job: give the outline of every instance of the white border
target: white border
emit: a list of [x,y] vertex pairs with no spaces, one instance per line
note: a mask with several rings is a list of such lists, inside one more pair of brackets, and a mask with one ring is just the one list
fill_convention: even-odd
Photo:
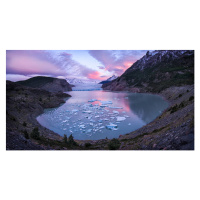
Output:
[[[197,116],[199,109],[198,101],[199,95],[197,90],[199,86],[198,74],[199,70],[200,41],[199,20],[200,16],[198,1],[173,0],[163,1],[153,0],[149,1],[145,0],[135,1],[131,0],[115,1],[76,0],[70,1],[59,0],[55,1],[39,0],[32,1],[18,0],[2,0],[0,4],[0,42],[1,90],[2,94],[1,103],[2,107],[1,114],[0,153],[1,162],[0,167],[0,186],[1,190],[0,197],[7,200],[47,199],[49,200],[66,198],[71,199],[103,200],[108,199],[152,199],[157,200],[182,199],[200,199],[197,183],[200,179],[199,146],[199,135],[197,130],[195,136],[195,151],[170,151],[166,152],[160,151],[155,152],[147,151],[119,151],[115,152],[105,151],[84,152],[76,151],[57,152],[21,151],[5,151],[5,66],[5,51],[13,49],[19,50],[23,49],[32,50],[41,49],[45,50],[80,49],[130,49],[134,50],[159,49],[194,49],[196,57],[195,110]],[[196,116],[195,127],[199,130],[198,120]]]

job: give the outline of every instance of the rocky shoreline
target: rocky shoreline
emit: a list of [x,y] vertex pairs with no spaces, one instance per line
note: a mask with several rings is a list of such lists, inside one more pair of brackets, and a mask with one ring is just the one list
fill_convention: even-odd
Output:
[[[6,114],[7,120],[6,129],[7,127],[6,142],[6,146],[7,150],[110,150],[109,146],[112,141],[108,139],[96,140],[88,140],[86,141],[76,140],[77,145],[69,147],[63,144],[63,137],[43,127],[37,122],[36,117],[43,113],[44,109],[47,108],[57,107],[61,104],[65,102],[66,98],[70,96],[64,93],[51,93],[47,91],[22,86],[12,82],[7,81],[7,109]],[[194,149],[194,86],[189,85],[187,86],[169,88],[157,94],[161,96],[171,104],[162,114],[153,121],[145,126],[133,132],[123,135],[116,139],[118,143],[117,147],[113,149],[128,150],[186,150],[190,150]],[[26,132],[30,135],[31,131],[36,127],[37,127],[42,137],[41,141],[30,138],[26,138],[24,133]]]
[[120,136],[121,145],[120,148],[122,150],[138,149],[139,150],[161,150],[159,149],[168,150],[194,150],[194,86],[188,85],[189,86],[176,87],[172,87],[167,89],[158,94],[170,103],[169,107],[158,117],[153,121],[145,126],[131,133],[124,135]]
[[62,137],[55,133],[43,127],[37,122],[36,117],[43,113],[44,108],[50,108],[57,107],[61,104],[64,103],[66,98],[70,97],[70,95],[60,92],[56,92],[52,93],[42,89],[36,89],[19,85],[19,84],[9,81],[7,81],[6,84],[6,147],[8,151],[14,149],[18,150],[23,149],[32,149],[36,150],[45,149],[42,145],[38,145],[38,142],[31,139],[25,138],[24,133],[26,132],[30,135],[32,130],[37,127],[39,128],[40,135],[53,140],[62,140]]
[[[194,85],[189,85],[185,86],[177,87],[172,87],[168,88],[160,93],[152,93],[160,96],[170,103],[169,104],[168,108],[159,116],[154,120],[148,124],[139,129],[121,136],[118,138],[119,144],[117,149],[122,150],[194,150]],[[108,145],[113,140],[99,140],[97,141],[87,141],[92,144],[90,149],[108,149]]]

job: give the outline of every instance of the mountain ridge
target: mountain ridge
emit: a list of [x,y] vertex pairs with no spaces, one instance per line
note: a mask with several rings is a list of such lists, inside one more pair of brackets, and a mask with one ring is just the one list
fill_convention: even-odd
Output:
[[117,76],[113,75],[113,76],[104,81],[102,81],[98,84],[104,84],[112,81],[118,78]]
[[115,80],[109,83],[103,84],[102,87],[105,90],[117,91],[121,91],[125,90],[133,92],[153,92],[157,93],[169,87],[173,86],[190,85],[194,84],[194,50],[157,50],[159,51],[148,52],[142,58],[137,61],[129,68],[119,77]]
[[38,88],[43,89],[50,92],[61,92],[72,91],[72,89],[69,83],[64,79],[60,79],[52,77],[41,76],[37,76],[23,81],[17,81],[16,83],[21,85],[33,88]]

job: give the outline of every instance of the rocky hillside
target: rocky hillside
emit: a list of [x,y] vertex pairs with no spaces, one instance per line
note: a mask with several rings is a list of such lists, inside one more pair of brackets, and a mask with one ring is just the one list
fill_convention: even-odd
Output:
[[119,141],[120,145],[119,149],[124,150],[169,150],[194,150],[194,51],[188,50],[179,51],[177,50],[170,51],[159,51],[147,52],[146,55],[136,62],[128,69],[125,72],[122,76],[113,81],[102,86],[104,90],[120,91],[143,92],[149,92],[158,94],[167,100],[170,104],[169,108],[164,111],[162,115],[152,122],[141,128],[131,133],[120,136]]
[[118,78],[109,83],[107,83],[102,86],[104,90],[121,91],[125,90],[135,92],[153,92],[157,93],[163,90],[172,86],[193,85],[194,83],[194,51],[190,50],[161,50],[159,51],[147,52],[146,55],[136,62],[128,69]]
[[[60,149],[65,150],[69,149],[84,150],[113,150],[117,149],[126,150],[194,150],[194,86],[192,85],[177,87],[171,87],[162,91],[160,95],[170,102],[170,106],[163,113],[152,122],[141,128],[133,132],[121,136],[117,139],[108,140],[108,139],[99,140],[77,141],[76,145],[70,146],[63,141],[63,137],[43,127],[37,122],[36,117],[43,112],[44,108],[56,107],[65,102],[64,98],[69,97],[69,95],[62,93],[51,93],[44,90],[25,87],[9,81],[7,81],[6,104],[6,146],[7,150],[50,150],[54,149],[58,150]],[[34,136],[35,132],[40,134],[39,139]]]
[[194,89],[193,85],[186,85],[188,86],[175,87],[171,87],[164,90],[159,94],[171,103],[170,104],[169,108],[153,121],[145,126],[129,134],[123,135],[119,139],[121,143],[120,148],[122,150],[184,150],[194,150]]
[[38,88],[51,92],[61,92],[72,91],[71,85],[64,79],[60,79],[51,77],[37,76],[24,81],[19,81],[15,83],[21,84],[21,85],[30,87],[34,88]]
[[70,97],[70,95],[63,93],[52,93],[45,90],[32,88],[23,86],[19,84],[9,81],[7,81],[6,84],[6,148],[11,150],[14,149],[43,149],[42,145],[37,145],[34,140],[30,139],[30,135],[34,128],[38,128],[41,136],[45,138],[61,140],[61,137],[55,133],[43,127],[37,122],[36,118],[39,114],[43,113],[44,108],[49,108],[56,107],[65,102],[64,98]]

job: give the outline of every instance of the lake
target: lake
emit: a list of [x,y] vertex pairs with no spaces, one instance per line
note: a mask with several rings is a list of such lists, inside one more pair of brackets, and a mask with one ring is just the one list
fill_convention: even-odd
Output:
[[59,107],[45,110],[43,114],[37,117],[38,122],[43,126],[62,136],[65,134],[69,137],[71,133],[75,139],[84,140],[95,140],[109,138],[107,139],[117,138],[121,135],[131,132],[142,127],[152,121],[157,117],[168,107],[168,103],[159,96],[157,95],[137,93],[121,92],[113,92],[100,90],[98,91],[74,91],[68,92],[72,97],[68,98],[64,104]]

